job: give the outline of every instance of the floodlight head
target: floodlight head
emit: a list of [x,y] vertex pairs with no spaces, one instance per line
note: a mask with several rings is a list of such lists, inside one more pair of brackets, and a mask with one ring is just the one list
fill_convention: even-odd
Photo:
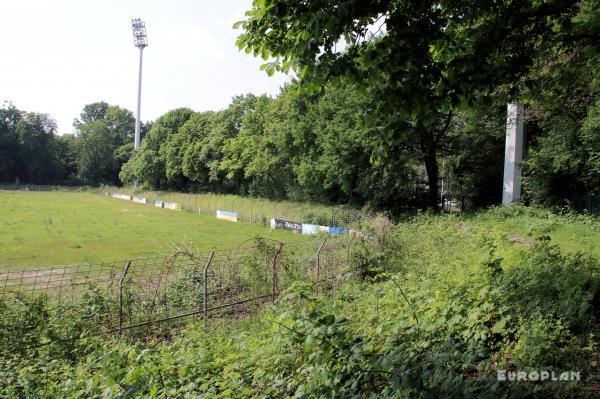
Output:
[[134,44],[136,47],[143,48],[148,45],[146,32],[145,23],[139,18],[135,18],[137,19],[132,19],[132,25],[134,40]]

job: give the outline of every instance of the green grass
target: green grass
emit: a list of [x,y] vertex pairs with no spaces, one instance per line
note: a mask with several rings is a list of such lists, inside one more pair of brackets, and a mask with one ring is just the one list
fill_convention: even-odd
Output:
[[542,218],[531,215],[526,215],[515,218],[498,219],[488,214],[483,214],[473,219],[472,224],[480,229],[492,232],[498,236],[506,239],[510,236],[519,236],[525,239],[533,239],[542,236],[549,236],[554,244],[558,245],[563,251],[574,253],[578,252],[590,254],[600,259],[600,223],[596,222],[591,218],[572,219],[555,215],[548,213],[547,217]]
[[[0,358],[0,389],[9,397],[108,397],[112,398],[161,397],[251,398],[278,397],[471,397],[475,398],[598,397],[600,342],[597,334],[600,318],[600,266],[597,259],[564,252],[600,253],[600,221],[587,216],[554,215],[546,211],[522,207],[493,209],[473,215],[420,215],[395,226],[380,219],[362,227],[369,241],[357,240],[353,247],[352,265],[368,278],[344,278],[332,291],[320,292],[310,285],[298,282],[274,303],[247,318],[211,319],[206,326],[195,321],[168,340],[153,339],[138,341],[114,337],[76,341],[70,346],[60,343],[30,351],[29,357],[13,355],[15,338],[9,333],[0,336],[0,348],[10,355]],[[581,383],[498,383],[497,370],[581,370]],[[32,306],[24,321],[6,330],[30,333],[37,306]],[[55,318],[55,329],[67,330],[69,318],[61,314]],[[7,317],[6,326],[11,327],[15,317]],[[101,309],[94,301],[85,306]],[[36,323],[45,329],[49,323]]]
[[243,224],[217,220],[214,216],[207,216],[158,208],[102,196],[92,193],[0,191],[0,270],[14,270],[33,266],[119,260],[150,256],[171,254],[178,246],[186,245],[198,250],[236,248],[245,241],[258,235],[286,242],[310,239],[296,234],[271,230],[261,224]]
[[399,224],[395,231],[397,238],[403,242],[403,248],[407,262],[420,262],[424,268],[429,264],[438,267],[441,259],[446,264],[479,264],[485,255],[483,248],[488,248],[492,243],[496,248],[496,253],[508,262],[514,262],[523,252],[527,252],[535,240],[542,236],[550,236],[551,242],[567,253],[585,253],[600,259],[600,220],[587,216],[568,215],[560,216],[544,210],[522,207],[498,208],[469,215],[442,215],[435,217],[424,215]]

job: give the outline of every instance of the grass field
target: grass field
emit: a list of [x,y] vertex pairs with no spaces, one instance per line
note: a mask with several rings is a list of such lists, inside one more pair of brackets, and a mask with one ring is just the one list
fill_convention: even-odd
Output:
[[162,209],[98,195],[91,193],[0,191],[0,270],[14,270],[34,266],[118,260],[158,255],[169,255],[178,247],[184,245],[200,250],[235,248],[252,237],[263,236],[286,242],[310,239],[305,236],[273,230],[260,224],[238,224],[218,220],[214,217]]

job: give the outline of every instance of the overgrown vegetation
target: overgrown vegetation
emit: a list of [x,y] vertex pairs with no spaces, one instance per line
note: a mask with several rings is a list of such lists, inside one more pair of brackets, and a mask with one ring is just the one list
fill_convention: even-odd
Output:
[[[256,315],[239,320],[212,320],[206,331],[194,322],[169,340],[137,340],[98,338],[82,340],[62,351],[60,344],[21,352],[3,350],[0,386],[3,397],[234,397],[238,398],[297,397],[482,397],[592,397],[598,393],[600,340],[597,332],[600,322],[600,265],[594,256],[568,251],[575,243],[561,240],[560,229],[585,229],[596,235],[599,221],[589,217],[551,214],[545,211],[516,207],[507,210],[500,208],[468,218],[419,216],[395,226],[382,219],[362,227],[366,237],[357,243],[351,259],[353,274],[344,278],[333,291],[324,291],[306,283],[296,282],[279,300]],[[508,382],[497,380],[498,370],[541,371],[580,371],[581,381]],[[525,222],[534,224],[530,235],[518,236],[513,227]],[[43,306],[32,306],[28,318],[35,319],[44,313]]]
[[[131,398],[141,397],[288,398],[598,397],[600,380],[600,223],[591,216],[571,213],[570,208],[594,210],[600,174],[598,90],[600,27],[599,0],[533,1],[401,1],[355,0],[296,2],[257,0],[236,27],[243,29],[236,44],[245,51],[264,58],[266,73],[294,71],[299,75],[274,98],[249,94],[236,97],[224,111],[198,113],[184,107],[166,112],[148,128],[139,151],[131,152],[132,115],[129,111],[103,103],[85,105],[74,136],[57,137],[50,116],[23,112],[10,105],[0,108],[0,181],[43,183],[62,181],[93,184],[141,183],[146,190],[201,192],[350,205],[401,214],[404,206],[416,214],[395,225],[385,218],[365,220],[353,249],[344,260],[352,271],[318,287],[302,280],[311,265],[292,257],[286,259],[291,285],[277,302],[242,320],[213,319],[206,329],[194,322],[178,333],[123,338],[86,336],[106,316],[110,300],[94,290],[61,315],[51,312],[47,298],[36,298],[21,304],[4,300],[0,308],[0,397]],[[524,200],[558,208],[554,210],[524,207],[494,208],[468,216],[417,214],[418,208],[438,210],[442,194],[465,195],[467,204],[477,208],[499,202],[506,102],[525,102],[529,147],[523,167]],[[247,262],[239,272],[242,292],[259,292],[269,288],[268,276],[258,262]],[[582,381],[500,381],[501,372],[578,373]],[[8,213],[3,227],[20,246],[23,224],[47,234],[54,230],[54,218],[10,221]],[[148,237],[148,232],[113,209],[110,229],[127,222],[127,234]],[[186,295],[193,283],[181,278],[173,287],[179,304],[198,302],[198,295]],[[231,233],[206,222],[207,242]],[[323,222],[321,210],[310,209],[303,221]],[[190,215],[169,213],[169,221],[188,219]],[[132,290],[124,293],[145,303],[146,297]],[[250,231],[258,226],[236,225],[236,231]],[[163,211],[146,207],[144,217]],[[58,253],[55,242],[45,242],[46,248]],[[136,205],[119,203],[122,213]],[[162,236],[170,237],[171,229],[161,229]],[[60,340],[78,334],[81,340]],[[345,271],[338,260],[334,270]]]

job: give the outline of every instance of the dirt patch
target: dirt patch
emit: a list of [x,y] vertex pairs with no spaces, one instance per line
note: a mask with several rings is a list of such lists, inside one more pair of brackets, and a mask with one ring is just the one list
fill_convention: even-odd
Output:
[[530,250],[533,245],[534,241],[531,237],[527,238],[524,237],[516,234],[510,234],[508,237],[508,241],[512,243],[520,244],[524,246]]
[[63,266],[62,268],[58,268],[38,270],[25,271],[11,272],[7,272],[6,280],[14,280],[21,279],[25,281],[40,279],[48,280],[47,276],[62,276],[66,270]]

